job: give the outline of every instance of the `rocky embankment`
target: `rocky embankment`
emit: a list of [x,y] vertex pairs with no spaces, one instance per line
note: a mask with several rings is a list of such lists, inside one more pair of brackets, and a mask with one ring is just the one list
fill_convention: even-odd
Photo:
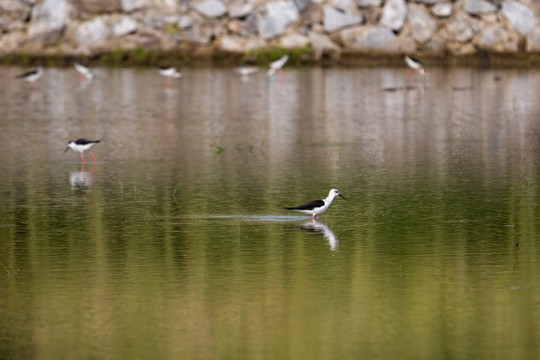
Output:
[[535,4],[531,1],[473,0],[258,0],[0,0],[0,56],[43,56],[88,57],[121,51],[150,51],[171,52],[188,50],[195,54],[247,54],[279,48],[288,50],[299,49],[309,54],[315,61],[324,58],[338,59],[343,52],[352,51],[360,54],[387,55],[404,53],[434,55],[470,55],[478,52],[507,53],[532,53],[540,51],[540,28]]

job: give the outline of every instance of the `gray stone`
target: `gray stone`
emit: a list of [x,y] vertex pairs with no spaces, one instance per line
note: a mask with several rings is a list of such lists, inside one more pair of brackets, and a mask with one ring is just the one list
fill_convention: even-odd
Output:
[[448,0],[415,0],[415,2],[421,3],[429,5],[431,5],[443,2]]
[[9,0],[0,0],[0,14],[3,18],[7,18],[11,20],[17,20],[22,21],[26,19],[30,13],[30,7],[21,1]]
[[149,1],[147,0],[121,0],[121,2],[122,10],[126,12],[131,12],[137,10],[139,10],[147,6]]
[[252,37],[247,40],[245,46],[245,50],[248,51],[258,49],[262,49],[267,47],[267,43],[262,39],[258,37]]
[[109,29],[102,18],[103,17],[97,17],[92,20],[84,22],[79,25],[76,30],[76,39],[77,43],[80,48],[92,48],[104,45],[109,37],[110,33]]
[[526,42],[526,51],[529,52],[540,52],[540,27],[537,27],[527,35]]
[[297,7],[300,12],[303,12],[308,9],[312,1],[310,0],[294,0],[295,3]]
[[407,6],[404,0],[388,0],[384,6],[382,15],[380,23],[385,26],[395,31],[398,31],[402,28],[407,15]]
[[379,7],[382,5],[382,0],[357,0],[356,2],[358,7],[362,8]]
[[505,16],[521,35],[526,35],[532,31],[537,25],[538,21],[532,11],[522,4],[516,1],[504,1],[502,8],[502,12],[504,16]]
[[340,11],[334,8],[330,7],[324,7],[324,26],[326,32],[331,32],[347,27],[361,24],[364,20],[362,16],[350,13]]
[[244,46],[245,40],[240,37],[226,36],[224,36],[221,40],[220,45],[220,49],[223,51],[234,53],[240,53],[244,52]]
[[237,3],[229,5],[228,10],[229,16],[232,18],[243,18],[247,16],[251,13],[253,12],[253,5],[250,3],[240,4]]
[[506,32],[502,26],[498,25],[494,25],[485,28],[479,35],[476,40],[477,45],[484,49],[495,50],[499,50],[504,44],[507,40],[508,36]]
[[109,0],[105,1],[101,0],[77,0],[76,3],[78,3],[82,9],[88,12],[93,13],[116,12],[121,11],[122,7],[120,1],[121,0]]
[[438,3],[431,7],[431,13],[435,16],[439,18],[445,18],[449,17],[452,13],[453,8],[451,3],[443,2],[439,3]]
[[253,36],[255,36],[259,34],[258,29],[258,20],[256,15],[252,13],[249,13],[243,21],[241,21],[241,32],[240,30],[241,35],[247,38]]
[[183,34],[184,40],[190,42],[201,45],[209,45],[214,38],[220,38],[226,34],[226,29],[224,25],[220,22],[208,22],[194,25],[193,27],[189,29]]
[[494,13],[498,11],[498,6],[493,3],[489,1],[485,0],[466,0],[465,7],[465,11],[472,15],[476,15],[489,14]]
[[187,15],[183,15],[178,18],[177,24],[179,28],[186,29],[192,27],[194,22],[193,23],[193,19],[189,16]]
[[399,52],[398,42],[394,33],[386,27],[380,26],[373,26],[375,27],[358,28],[355,35],[355,39],[351,47],[358,50],[368,52],[395,53]]
[[437,24],[435,20],[432,19],[424,9],[423,7],[411,5],[408,14],[407,18],[410,25],[412,29],[412,33],[415,40],[421,43],[425,42],[431,38],[435,32],[437,28]]
[[306,46],[309,42],[309,38],[305,36],[300,34],[293,33],[288,35],[283,36],[280,40],[280,45],[284,48],[289,49],[302,48]]
[[285,31],[286,27],[297,20],[299,15],[298,9],[293,1],[279,1],[266,4],[266,15],[258,20],[258,29],[263,38],[267,40],[281,35]]
[[113,36],[120,37],[128,34],[133,33],[137,30],[137,22],[130,17],[128,16],[123,16],[121,22],[117,23],[112,26],[112,32]]
[[227,13],[227,8],[221,0],[205,0],[195,5],[195,8],[200,14],[209,19],[213,19],[221,17]]
[[334,58],[339,58],[340,54],[340,49],[338,45],[332,42],[330,38],[326,35],[313,32],[309,32],[309,40],[311,43],[311,47],[313,51],[315,59],[319,61],[325,53],[330,54]]
[[26,35],[22,32],[11,32],[0,36],[0,54],[8,54],[17,51],[20,47],[26,40]]
[[456,41],[462,43],[466,42],[472,39],[475,34],[474,28],[469,21],[469,17],[463,13],[458,13],[454,19],[448,23],[447,22],[446,30],[448,34],[447,39],[449,41]]
[[70,6],[66,0],[46,0],[40,4],[33,7],[32,14],[32,22],[28,30],[28,35],[30,40],[40,42],[44,45],[53,45],[59,38],[67,23]]
[[355,8],[356,6],[355,2],[352,0],[334,0],[333,3],[333,7],[342,11],[349,11]]

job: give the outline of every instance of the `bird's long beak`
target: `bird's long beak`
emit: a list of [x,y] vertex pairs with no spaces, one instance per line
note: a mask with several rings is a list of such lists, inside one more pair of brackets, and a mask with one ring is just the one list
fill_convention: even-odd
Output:
[[339,196],[346,200],[347,200],[345,197],[340,194],[338,194]]
[[68,147],[67,146],[64,152],[64,153],[67,152],[68,148],[69,149],[69,145]]

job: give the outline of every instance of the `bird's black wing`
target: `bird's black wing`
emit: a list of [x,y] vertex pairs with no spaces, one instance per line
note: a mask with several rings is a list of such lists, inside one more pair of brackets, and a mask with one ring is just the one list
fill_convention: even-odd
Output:
[[415,62],[419,64],[421,64],[421,61],[419,59],[412,57],[408,55],[403,55],[408,57],[410,57],[408,58]]
[[74,142],[78,145],[86,145],[92,143],[98,143],[102,140],[90,140],[82,138],[78,139]]
[[313,200],[302,205],[295,207],[285,207],[285,209],[292,210],[312,210],[315,208],[324,206],[325,204],[323,200]]
[[37,70],[32,70],[27,72],[26,72],[22,74],[15,76],[15,78],[19,79],[28,77],[29,76],[33,75],[37,73]]

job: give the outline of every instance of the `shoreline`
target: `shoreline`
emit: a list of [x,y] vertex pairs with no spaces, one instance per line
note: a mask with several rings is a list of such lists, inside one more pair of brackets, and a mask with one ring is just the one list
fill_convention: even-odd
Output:
[[[226,52],[212,48],[196,48],[192,49],[180,49],[171,51],[138,49],[129,51],[119,49],[113,52],[96,53],[90,56],[76,56],[69,54],[38,54],[16,53],[0,56],[0,65],[25,67],[38,65],[59,67],[72,66],[74,59],[90,66],[115,67],[171,66],[180,67],[232,67],[246,65],[266,66],[272,61],[286,54],[290,56],[287,66],[292,67],[310,66],[329,67],[359,67],[404,66],[403,55],[391,54],[372,54],[351,50],[341,51],[339,58],[328,56],[317,59],[310,48],[297,49],[293,50],[280,48],[264,49],[243,54]],[[540,53],[512,53],[483,52],[467,55],[447,55],[420,54],[414,55],[429,67],[511,68],[540,68]]]

